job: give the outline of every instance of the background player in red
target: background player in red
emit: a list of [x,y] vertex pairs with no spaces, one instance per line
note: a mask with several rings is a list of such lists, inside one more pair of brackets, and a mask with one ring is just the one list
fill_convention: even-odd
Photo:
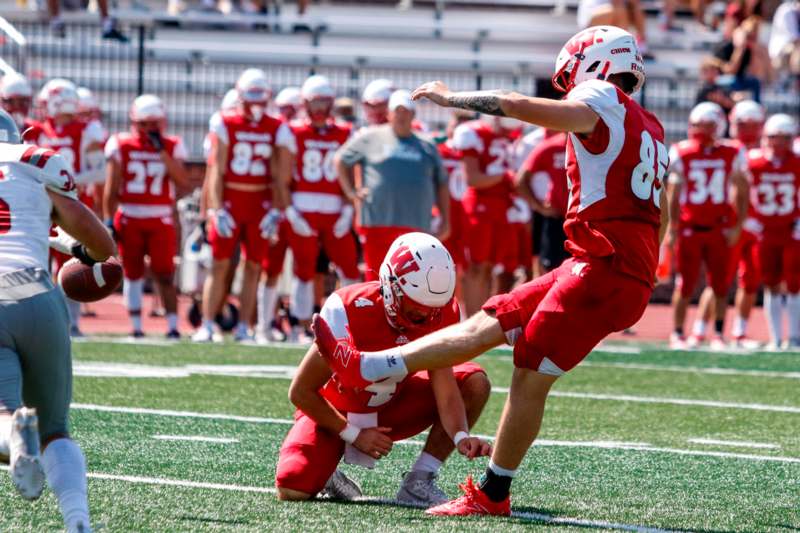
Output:
[[354,207],[344,198],[333,161],[336,151],[347,141],[351,129],[334,123],[331,113],[335,93],[327,79],[322,76],[311,76],[302,86],[302,97],[307,119],[293,123],[292,129],[297,145],[294,179],[291,184],[291,204],[284,212],[290,227],[289,239],[294,261],[294,283],[290,307],[305,329],[309,327],[314,305],[314,280],[317,258],[322,248],[340,272],[342,285],[349,285],[359,280],[356,243],[352,230]]
[[756,252],[762,278],[765,286],[764,297],[764,308],[770,332],[770,349],[781,349],[783,337],[782,318],[783,313],[782,282],[786,285],[786,305],[788,317],[788,339],[786,346],[792,349],[800,348],[800,204],[800,158],[792,152],[792,141],[797,132],[796,122],[788,115],[778,114],[770,117],[765,124],[763,149],[750,151],[748,162],[749,171],[752,175],[751,204],[751,215],[758,222]]
[[300,87],[284,87],[277,95],[273,103],[278,112],[279,117],[288,124],[294,120],[299,119],[303,109]]
[[[529,202],[532,209],[542,215],[540,219],[543,226],[540,231],[541,242],[538,260],[545,273],[558,267],[569,256],[563,246],[566,239],[563,226],[568,207],[569,195],[565,165],[565,157],[568,137],[563,133],[545,130],[545,139],[536,146],[524,162],[517,175],[517,190]],[[538,193],[537,188],[542,188],[544,192]]]
[[[316,345],[311,345],[290,388],[290,398],[297,408],[294,427],[290,430],[281,449],[276,476],[279,500],[306,500],[324,489],[332,497],[351,498],[360,495],[360,488],[335,469],[343,455],[347,463],[370,467],[391,451],[393,442],[411,437],[431,428],[421,455],[403,481],[397,496],[400,502],[428,507],[446,501],[447,497],[435,483],[439,467],[455,448],[470,459],[489,453],[490,446],[467,432],[478,418],[490,394],[490,382],[478,364],[471,363],[374,383],[362,390],[348,387],[320,355]],[[349,338],[362,349],[379,349],[400,345],[424,334],[458,322],[459,310],[454,298],[455,266],[448,252],[436,238],[423,233],[408,233],[395,240],[381,265],[380,280],[352,285],[338,290],[328,298],[321,312],[338,338]]]
[[731,250],[738,241],[746,213],[748,188],[746,174],[746,158],[744,150],[738,143],[721,139],[726,125],[724,112],[716,103],[706,102],[696,105],[689,117],[689,138],[673,146],[670,155],[670,168],[668,192],[672,222],[668,243],[676,248],[678,277],[673,295],[674,330],[670,338],[671,348],[678,349],[697,346],[704,338],[705,321],[695,321],[695,329],[687,343],[684,334],[684,325],[687,309],[698,282],[702,264],[706,267],[708,285],[712,287],[715,297],[715,320],[711,348],[715,350],[726,349],[722,338],[728,291],[731,281],[728,273]]
[[668,210],[663,208],[668,155],[660,122],[631,98],[644,82],[644,65],[632,35],[616,27],[602,26],[585,29],[568,41],[557,58],[553,83],[568,94],[561,102],[501,91],[451,92],[442,82],[431,82],[415,90],[414,98],[428,98],[439,105],[469,109],[488,114],[504,115],[559,131],[568,131],[567,166],[571,197],[565,227],[568,251],[574,256],[555,271],[490,300],[472,318],[396,348],[375,352],[362,352],[345,341],[336,341],[322,319],[314,320],[317,346],[345,384],[363,387],[390,376],[395,379],[419,370],[445,367],[464,362],[506,341],[514,346],[514,373],[489,466],[479,486],[475,486],[470,478],[463,486],[463,497],[427,511],[436,515],[510,514],[510,485],[520,463],[537,435],[550,388],[558,377],[575,366],[609,333],[629,327],[641,317],[652,292],[660,241],[668,226]]
[[[734,308],[734,318],[731,330],[732,341],[736,347],[751,349],[756,348],[760,343],[747,337],[746,332],[748,319],[755,301],[760,283],[755,248],[757,237],[750,229],[756,221],[748,216],[743,223],[740,238],[730,251],[728,276],[731,284],[738,271],[738,280]],[[751,100],[745,100],[737,103],[732,109],[729,116],[731,138],[740,144],[747,151],[760,147],[764,123],[766,119],[764,108],[759,104]],[[697,315],[703,323],[700,328],[713,319],[715,302],[713,288],[706,286],[698,304]],[[746,177],[750,179],[749,172]]]
[[264,240],[275,236],[282,215],[280,211],[286,204],[288,196],[285,185],[289,182],[295,144],[289,126],[280,120],[265,114],[270,92],[266,75],[260,69],[247,69],[237,81],[239,104],[235,110],[221,113],[211,126],[216,148],[213,171],[209,174],[208,203],[211,224],[208,233],[213,255],[212,269],[204,287],[202,311],[203,323],[192,338],[196,341],[222,340],[214,333],[214,318],[220,307],[227,291],[226,278],[234,248],[241,242],[245,264],[240,295],[240,320],[233,335],[238,340],[251,340],[248,327],[255,316],[256,294],[262,259],[268,242]]
[[463,201],[464,210],[467,218],[466,241],[468,269],[465,278],[464,298],[467,315],[471,315],[478,311],[481,305],[491,294],[493,281],[493,267],[502,261],[516,245],[516,239],[496,237],[510,235],[507,211],[511,204],[510,194],[513,186],[509,178],[510,162],[511,132],[519,123],[507,117],[487,117],[460,125],[456,128],[452,144],[460,153],[463,171],[468,185]]
[[187,154],[181,138],[166,135],[166,108],[156,95],[142,95],[135,99],[130,109],[131,131],[113,135],[106,144],[107,174],[103,207],[107,225],[113,228],[118,244],[124,272],[123,296],[132,324],[132,337],[143,337],[141,315],[146,255],[150,260],[150,269],[153,274],[166,310],[167,338],[179,338],[174,258],[177,250],[177,235],[173,215],[175,200],[175,186],[183,187],[189,184],[183,164]]
[[4,110],[10,114],[14,120],[20,132],[23,132],[29,127],[33,125],[30,115],[31,109],[33,92],[29,82],[23,75],[15,73],[9,73],[2,77],[0,84],[0,104]]
[[[45,120],[41,122],[33,122],[24,135],[25,142],[52,149],[61,155],[73,171],[78,190],[80,200],[99,214],[102,206],[94,205],[91,187],[105,178],[102,165],[91,166],[87,163],[98,155],[102,160],[102,153],[107,135],[99,122],[93,120],[88,122],[81,120],[77,115],[79,111],[79,99],[76,86],[70,81],[63,79],[54,79],[47,82],[38,94],[45,111]],[[79,326],[80,314],[80,304],[68,298],[67,303],[71,321],[71,335],[82,336]],[[54,253],[57,270],[68,258],[62,254]]]

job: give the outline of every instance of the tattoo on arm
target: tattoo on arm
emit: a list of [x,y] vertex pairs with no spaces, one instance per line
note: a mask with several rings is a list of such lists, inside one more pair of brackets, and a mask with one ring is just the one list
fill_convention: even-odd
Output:
[[501,106],[502,98],[509,93],[508,91],[497,90],[493,91],[462,92],[454,94],[448,98],[448,105],[452,107],[470,110],[489,115],[500,116],[506,116]]

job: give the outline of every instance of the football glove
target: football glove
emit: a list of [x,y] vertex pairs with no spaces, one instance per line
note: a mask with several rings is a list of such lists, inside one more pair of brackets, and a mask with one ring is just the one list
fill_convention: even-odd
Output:
[[56,225],[55,229],[56,235],[49,237],[49,244],[50,248],[67,255],[72,255],[72,250],[74,246],[80,244],[78,240],[68,234],[60,227]]
[[316,234],[307,221],[297,210],[291,206],[286,208],[285,213],[293,232],[301,237],[312,237]]
[[224,238],[230,238],[233,236],[233,232],[236,227],[236,224],[233,218],[225,208],[222,208],[214,210],[209,210],[209,215],[213,219],[216,230],[219,235]]
[[350,232],[352,226],[354,211],[353,206],[348,204],[343,207],[339,216],[332,229],[335,238],[340,239]]
[[262,239],[272,240],[277,237],[280,222],[282,218],[281,212],[276,208],[271,208],[263,217],[259,224]]

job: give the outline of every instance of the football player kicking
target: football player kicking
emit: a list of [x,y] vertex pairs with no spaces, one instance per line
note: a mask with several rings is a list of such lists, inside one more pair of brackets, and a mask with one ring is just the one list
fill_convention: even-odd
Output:
[[30,145],[20,145],[20,135],[12,117],[0,110],[0,455],[9,464],[12,483],[24,499],[35,500],[42,494],[45,479],[57,497],[67,532],[90,532],[85,459],[80,448],[69,436],[68,419],[72,388],[71,344],[69,334],[70,322],[62,292],[55,287],[48,272],[48,242],[51,221],[62,227],[69,235],[60,230],[56,248],[70,253],[86,264],[104,260],[115,252],[114,243],[103,225],[88,208],[78,201],[72,173],[64,158],[52,150]]
[[[402,503],[427,507],[445,502],[448,498],[435,483],[439,468],[454,448],[470,459],[489,454],[491,446],[467,432],[479,416],[490,394],[490,383],[482,369],[475,362],[395,377],[354,389],[342,381],[341,370],[336,370],[321,357],[316,345],[311,345],[290,388],[289,397],[298,408],[293,426],[282,445],[276,475],[278,498],[284,500],[306,500],[321,492],[340,499],[351,499],[361,495],[360,488],[336,468],[342,457],[349,463],[370,467],[391,451],[393,442],[411,437],[431,428],[423,450],[410,472],[405,475],[396,498]],[[407,233],[394,240],[380,268],[380,280],[351,285],[338,290],[329,297],[321,311],[337,339],[345,339],[362,349],[379,349],[395,347],[430,332],[458,322],[459,311],[454,298],[456,271],[450,254],[436,238],[424,233]]]
[[548,392],[557,378],[577,365],[608,334],[631,326],[641,317],[652,293],[660,241],[667,226],[668,209],[661,209],[668,156],[660,121],[631,98],[645,80],[644,67],[633,36],[620,28],[599,25],[582,31],[568,41],[557,58],[553,85],[567,93],[565,100],[553,101],[500,91],[452,92],[441,82],[426,83],[415,91],[414,98],[427,98],[440,105],[512,117],[558,131],[569,131],[566,162],[571,197],[565,223],[566,247],[572,257],[555,270],[507,293],[490,298],[479,312],[466,321],[401,346],[377,352],[363,352],[349,342],[335,339],[323,319],[316,317],[313,323],[320,351],[345,385],[364,388],[374,386],[371,382],[389,377],[395,380],[420,370],[448,367],[468,360],[506,341],[514,346],[514,372],[489,465],[478,487],[468,478],[461,498],[427,510],[434,515],[510,515],[510,485],[519,465],[538,433]]

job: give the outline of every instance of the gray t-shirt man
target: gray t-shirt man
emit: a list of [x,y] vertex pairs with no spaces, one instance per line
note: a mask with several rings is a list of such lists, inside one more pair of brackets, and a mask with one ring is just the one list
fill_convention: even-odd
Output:
[[340,149],[339,156],[342,163],[350,168],[360,163],[363,170],[363,185],[369,192],[360,205],[360,225],[366,227],[407,227],[427,232],[431,231],[431,209],[436,201],[437,190],[447,179],[436,145],[413,134],[408,137],[398,137],[389,124],[366,128],[358,133]]

